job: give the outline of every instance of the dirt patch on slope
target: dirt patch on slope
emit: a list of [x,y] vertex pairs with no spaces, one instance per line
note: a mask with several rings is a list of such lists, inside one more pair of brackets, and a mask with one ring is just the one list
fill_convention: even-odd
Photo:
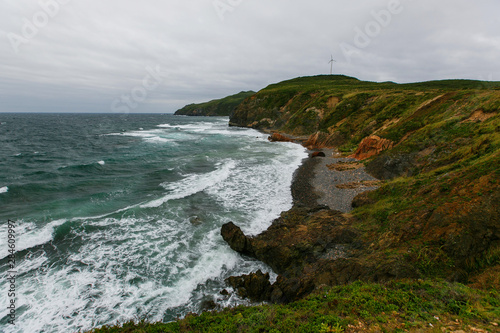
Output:
[[462,123],[473,122],[483,122],[497,115],[497,113],[495,112],[490,113],[486,113],[482,110],[480,109],[473,112],[470,117],[463,121],[462,122]]

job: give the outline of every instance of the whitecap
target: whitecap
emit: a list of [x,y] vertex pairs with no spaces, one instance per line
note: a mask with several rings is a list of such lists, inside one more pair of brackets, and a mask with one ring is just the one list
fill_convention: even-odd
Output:
[[228,177],[229,177],[231,170],[235,168],[237,162],[230,160],[224,164],[220,168],[205,174],[196,174],[190,175],[180,181],[172,183],[162,183],[161,186],[172,192],[160,198],[141,205],[139,206],[142,208],[151,208],[158,207],[170,200],[174,200],[184,198],[205,190],[221,182]]
[[[281,153],[264,162],[261,157],[255,156],[255,163],[242,164],[235,170],[226,181],[217,184],[207,189],[207,193],[218,200],[220,204],[230,210],[238,210],[246,213],[249,220],[244,222],[240,226],[247,235],[255,235],[267,229],[272,221],[279,216],[281,212],[290,209],[292,204],[291,184],[294,172],[300,165],[302,161],[307,155],[304,148],[295,144],[267,144],[254,147],[253,154],[278,152],[275,147],[282,146]],[[246,160],[249,161],[249,155]]]
[[101,160],[102,161],[97,162],[98,164],[102,166],[105,165],[105,162]]
[[133,131],[122,133],[114,133],[106,134],[110,136],[115,136],[119,135],[124,136],[137,137],[141,138],[147,142],[156,143],[169,143],[175,141],[174,139],[168,138],[165,137],[165,131],[161,129],[155,129],[157,130],[139,131]]
[[[21,251],[50,242],[53,238],[54,231],[59,226],[63,224],[68,220],[65,219],[59,219],[51,222],[40,228],[33,223],[25,223],[21,221],[15,221],[16,241],[16,246],[15,250],[18,252]],[[0,234],[7,234],[7,224],[0,226]],[[5,258],[8,254],[7,249],[5,246],[3,251],[0,254],[0,259]]]
[[145,141],[149,142],[158,143],[163,143],[172,142],[175,140],[160,137],[158,136],[153,136],[151,137],[147,137],[146,136]]
[[0,190],[0,194],[3,193],[7,193],[9,189],[7,186],[3,186],[5,187],[1,187]]

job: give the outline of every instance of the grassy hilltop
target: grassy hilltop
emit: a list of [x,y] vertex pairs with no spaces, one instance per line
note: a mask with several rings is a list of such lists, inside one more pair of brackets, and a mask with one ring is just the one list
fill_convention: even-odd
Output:
[[190,104],[176,111],[175,115],[202,116],[229,116],[240,103],[246,98],[256,93],[252,91],[240,92],[240,93],[225,97],[226,98],[212,100],[208,102],[196,104]]
[[[132,323],[94,331],[99,332],[171,332],[186,331],[209,332],[405,332],[450,332],[462,330],[468,332],[500,332],[500,180],[500,83],[463,80],[451,80],[406,84],[364,82],[347,76],[319,76],[293,79],[272,85],[245,99],[230,116],[230,124],[297,135],[311,136],[310,142],[317,147],[337,147],[346,155],[354,153],[364,138],[374,135],[391,142],[390,148],[363,161],[368,171],[383,181],[379,189],[358,196],[353,212],[343,215],[356,235],[356,244],[360,244],[357,257],[351,260],[359,267],[369,267],[375,272],[393,268],[411,271],[414,279],[382,278],[360,274],[360,281],[346,284],[325,284],[303,299],[287,304],[275,304],[235,308],[189,316],[177,322],[166,324]],[[291,211],[282,215],[283,221],[291,219],[300,224],[300,216]],[[343,266],[351,268],[349,259],[344,259]],[[308,220],[320,219],[315,215],[309,215]],[[310,246],[304,238],[302,246]]]

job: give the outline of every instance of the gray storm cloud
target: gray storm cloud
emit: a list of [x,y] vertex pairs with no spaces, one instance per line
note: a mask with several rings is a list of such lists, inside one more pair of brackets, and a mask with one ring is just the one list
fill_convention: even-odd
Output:
[[[500,22],[496,17],[500,9],[500,3],[495,0],[472,1],[458,0],[368,0],[353,1],[341,0],[284,1],[240,0],[143,1],[117,0],[98,1],[94,0],[3,0],[0,5],[0,112],[172,112],[186,104],[224,96],[243,90],[258,90],[273,82],[305,75],[329,74],[331,54],[335,59],[334,72],[373,81],[407,82],[453,78],[500,80]],[[161,74],[161,80],[148,79],[153,68]]]

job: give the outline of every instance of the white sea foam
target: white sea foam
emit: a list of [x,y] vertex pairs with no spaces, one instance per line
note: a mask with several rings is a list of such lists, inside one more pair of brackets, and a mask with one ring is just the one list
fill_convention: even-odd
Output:
[[[6,327],[6,332],[52,332],[85,331],[102,325],[125,321],[147,315],[151,321],[161,321],[167,316],[181,316],[190,311],[196,312],[201,299],[206,296],[212,296],[224,305],[242,304],[242,300],[235,296],[220,301],[218,292],[225,287],[224,279],[231,275],[247,274],[258,269],[269,270],[264,264],[244,258],[230,249],[220,236],[220,226],[231,216],[237,216],[236,222],[247,233],[254,234],[264,230],[281,211],[289,208],[291,201],[290,185],[293,172],[306,154],[301,146],[284,143],[268,143],[265,135],[250,129],[227,128],[227,121],[212,121],[180,125],[179,130],[166,126],[154,130],[129,132],[145,140],[189,138],[197,139],[208,134],[225,134],[237,143],[242,149],[210,154],[206,161],[215,164],[215,171],[188,175],[179,181],[160,184],[166,190],[163,196],[154,200],[137,203],[109,214],[91,217],[69,218],[68,223],[78,221],[62,242],[53,241],[58,253],[55,257],[39,249],[19,260],[18,264],[24,274],[18,281],[19,296],[18,306],[23,308],[14,327]],[[19,221],[20,236],[25,238],[25,243],[19,245],[29,248],[54,240],[54,231],[67,220],[56,220],[42,227]],[[190,206],[189,200],[172,202],[161,209],[152,209],[173,200],[187,197],[200,192],[209,195],[215,210],[204,211],[203,224],[194,226],[188,221],[198,207]],[[46,267],[45,274],[36,273],[39,267]],[[6,309],[0,309],[0,319],[7,314]],[[0,281],[0,289],[4,289],[6,281]]]
[[155,143],[173,143],[175,142],[174,138],[169,138],[167,134],[164,130],[158,129],[153,130],[143,130],[126,132],[122,133],[113,133],[107,134],[113,136],[119,136],[117,135],[123,136],[138,137],[143,139],[148,142]]
[[170,191],[168,194],[160,198],[141,205],[140,208],[149,208],[158,207],[170,200],[174,200],[184,198],[205,190],[225,180],[230,174],[231,170],[235,168],[236,162],[232,160],[229,160],[216,170],[205,174],[194,174],[174,183],[167,183],[161,184],[165,189]]
[[101,160],[102,161],[98,161],[97,163],[102,166],[106,165],[105,164],[105,162]]
[[[257,234],[267,229],[273,219],[277,218],[281,212],[290,209],[292,200],[290,185],[292,181],[293,174],[306,156],[305,149],[298,145],[292,144],[280,144],[284,152],[277,157],[271,158],[266,162],[257,156],[256,163],[249,163],[245,166],[241,166],[224,182],[219,183],[207,190],[207,192],[219,199],[220,203],[230,210],[234,209],[247,212],[250,220],[241,225],[243,231],[248,234]],[[268,148],[260,146],[259,148],[254,147],[253,152],[256,155],[264,153]],[[276,146],[271,148],[276,152]]]
[[163,124],[157,125],[157,127],[164,128],[171,128],[178,129],[191,130],[198,131],[200,130],[212,128],[218,124],[214,122],[194,122],[196,123],[186,124],[173,124],[175,125],[167,124]]
[[[190,244],[189,226],[181,227],[174,221],[168,220],[151,221],[134,218],[108,219],[85,222],[90,226],[114,225],[112,228],[98,230],[92,233],[81,231],[75,235],[82,238],[81,247],[66,259],[64,265],[56,269],[48,268],[45,275],[35,273],[31,279],[20,280],[18,287],[21,292],[18,299],[18,306],[26,306],[26,310],[18,318],[16,328],[6,332],[41,331],[60,332],[86,330],[107,323],[129,320],[142,315],[150,310],[150,320],[161,321],[167,309],[181,306],[189,302],[195,290],[208,279],[218,279],[222,271],[237,267],[242,258],[221,242],[218,229],[213,228],[194,244]],[[24,273],[47,263],[45,255],[23,259],[20,265]],[[7,313],[1,308],[0,315],[3,316]],[[132,283],[133,279],[138,279],[139,283]],[[263,268],[257,264],[253,269]]]
[[[15,227],[16,235],[16,251],[22,251],[28,249],[50,242],[53,238],[53,233],[57,227],[63,224],[68,220],[64,219],[60,219],[51,222],[40,228],[33,223],[25,223],[22,221],[16,221],[16,229]],[[0,234],[6,233],[7,225],[5,224],[0,227]],[[4,258],[8,255],[6,247],[5,249],[0,255],[0,259]]]
[[267,139],[268,135],[257,131],[252,129],[242,128],[232,128],[228,127],[227,120],[222,120],[215,122],[197,122],[190,124],[176,125],[178,124],[162,124],[157,126],[161,128],[171,129],[175,129],[183,132],[194,133],[194,134],[201,133],[205,135],[224,135],[228,136],[249,137],[255,137],[261,139]]
[[0,194],[3,193],[7,193],[9,188],[6,186],[2,187],[0,189]]

